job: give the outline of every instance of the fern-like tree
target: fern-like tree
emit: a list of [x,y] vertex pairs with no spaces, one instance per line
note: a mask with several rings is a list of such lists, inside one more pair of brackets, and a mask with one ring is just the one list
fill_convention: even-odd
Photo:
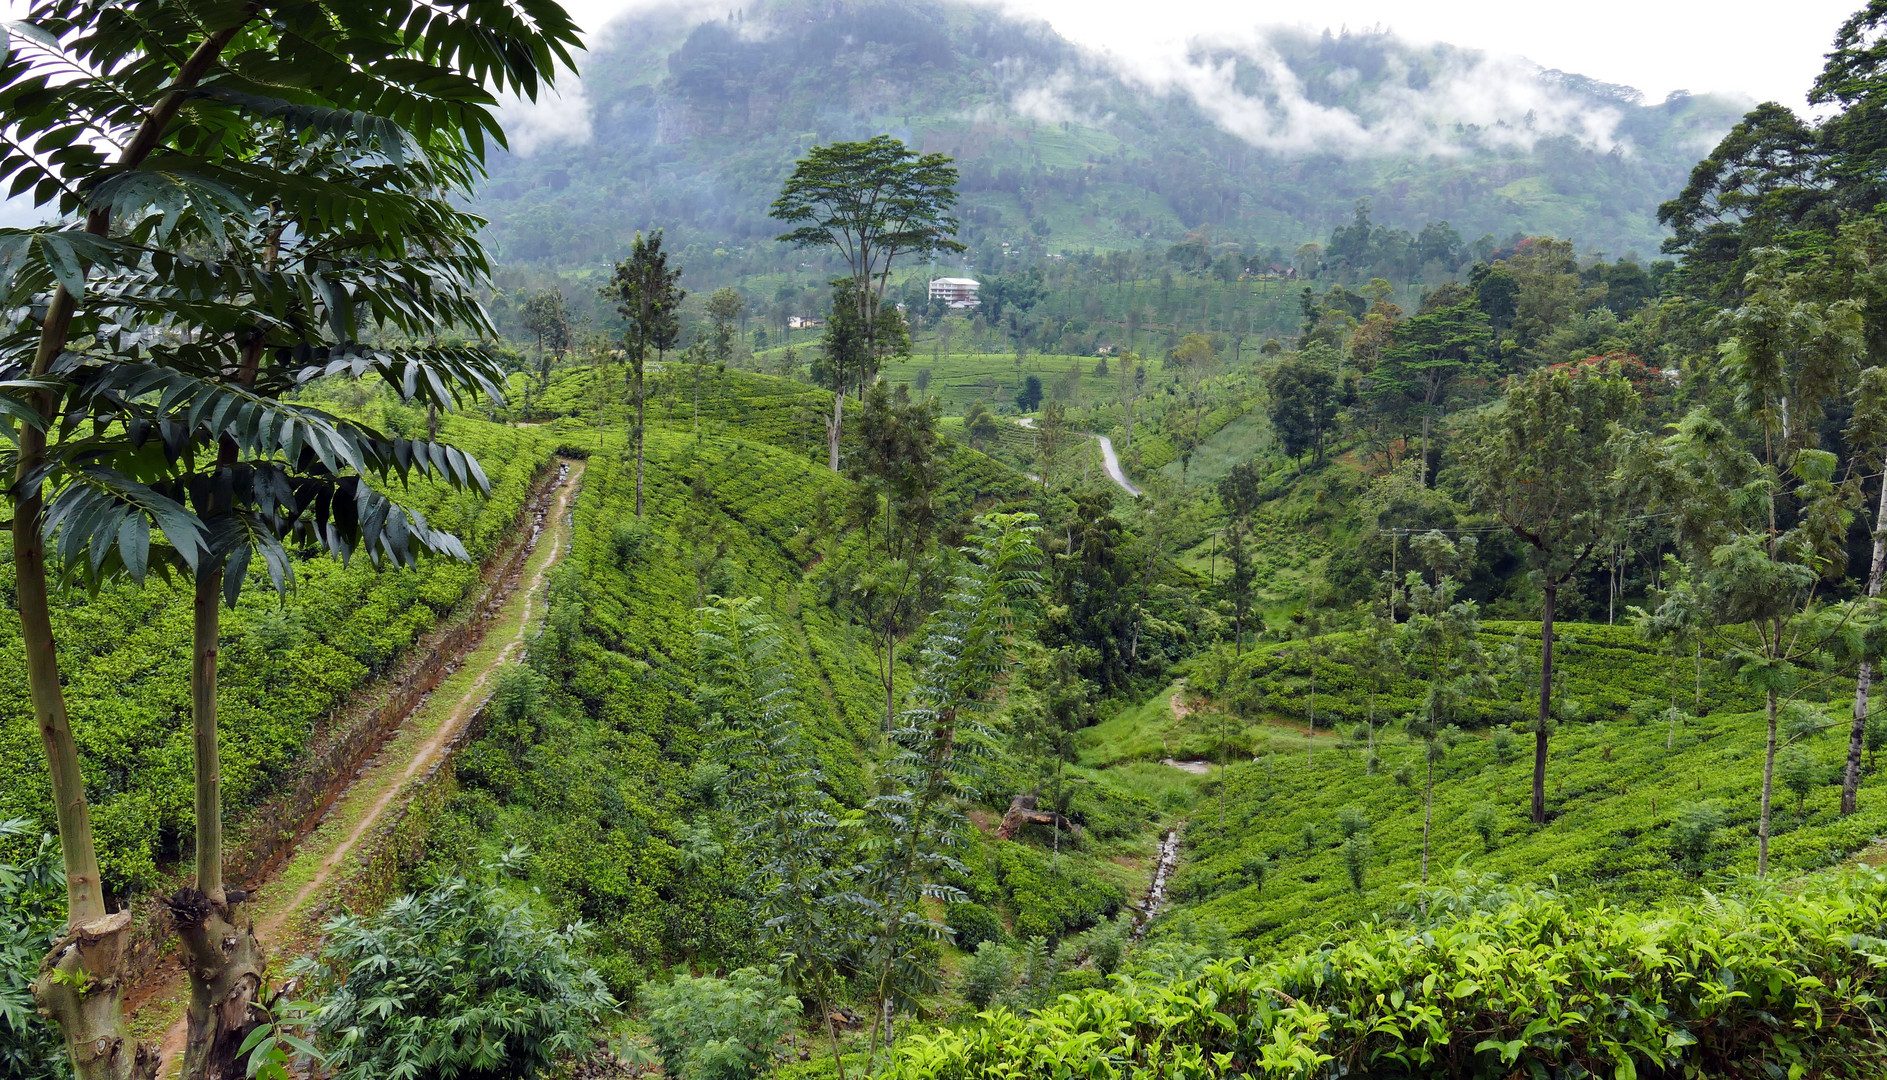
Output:
[[853,938],[844,902],[849,886],[846,840],[839,827],[843,811],[825,790],[823,772],[803,736],[797,682],[781,631],[756,598],[720,598],[700,610],[697,634],[697,702],[722,739],[721,749],[740,780],[735,796],[745,825],[739,837],[755,857],[752,889],[759,932],[787,986],[811,997],[824,1018],[838,1076],[846,1075],[829,1003]]
[[945,927],[925,913],[924,900],[959,900],[961,892],[943,881],[963,868],[953,854],[965,823],[958,805],[975,797],[979,751],[989,743],[989,730],[981,719],[993,706],[994,692],[1007,676],[1019,643],[1031,633],[1040,581],[1037,517],[1026,512],[981,517],[962,552],[963,564],[940,610],[928,621],[920,648],[917,680],[892,739],[896,751],[884,770],[891,789],[871,799],[866,808],[869,834],[857,897],[869,927],[864,945],[865,972],[881,1011],[872,1033],[871,1054],[876,1055],[881,1027],[888,1046],[895,998],[923,985],[927,976],[916,938],[943,936]]
[[[957,171],[949,158],[939,154],[919,155],[888,134],[867,140],[815,146],[794,166],[769,214],[791,228],[776,239],[800,247],[832,247],[850,269],[841,286],[866,359],[879,355],[882,302],[894,261],[902,256],[961,252],[965,246],[954,239],[958,223],[950,212],[956,201]],[[828,423],[829,464],[837,472],[843,415],[844,383],[835,389],[832,419]]]
[[[0,178],[63,216],[54,226],[0,232],[0,303],[30,311],[0,334],[0,411],[16,428],[12,454],[15,593],[26,647],[29,691],[50,764],[68,892],[68,936],[56,945],[38,989],[42,1006],[63,1027],[77,1074],[85,1080],[148,1076],[156,1060],[124,1032],[120,1007],[131,912],[106,912],[77,751],[65,710],[48,606],[46,536],[86,553],[92,571],[145,569],[154,526],[187,568],[217,543],[177,500],[121,469],[136,438],[126,403],[155,404],[164,414],[196,407],[192,425],[250,425],[235,438],[271,442],[290,462],[312,453],[332,472],[365,462],[333,456],[338,429],[303,417],[290,421],[269,397],[168,368],[147,386],[126,368],[164,367],[173,330],[226,329],[203,312],[246,290],[261,311],[242,316],[251,326],[286,317],[292,297],[311,313],[310,290],[342,318],[330,328],[339,348],[298,357],[314,371],[337,361],[388,376],[410,393],[443,385],[435,364],[417,352],[357,347],[347,258],[289,282],[271,280],[266,262],[226,263],[216,257],[268,207],[321,227],[425,236],[431,224],[410,195],[375,191],[318,168],[289,169],[256,148],[265,134],[352,141],[399,165],[409,152],[468,179],[477,171],[488,140],[503,141],[489,87],[534,97],[579,41],[574,27],[555,3],[534,4],[528,14],[464,4],[443,4],[388,21],[384,7],[329,0],[284,7],[228,6],[181,15],[162,1],[43,0],[31,7],[0,66],[0,111],[8,117],[8,150],[0,154]],[[48,439],[46,420],[53,415],[94,418],[88,437]],[[160,426],[147,448],[154,460],[195,435]],[[430,290],[417,274],[399,287]]]
[[1532,581],[1541,593],[1541,645],[1531,814],[1535,825],[1546,821],[1545,783],[1550,733],[1555,614],[1560,589],[1591,564],[1613,538],[1619,520],[1632,512],[1634,489],[1620,475],[1626,443],[1619,431],[1634,426],[1641,412],[1637,393],[1615,370],[1583,369],[1578,372],[1547,369],[1514,381],[1508,388],[1503,407],[1472,432],[1466,453],[1474,498],[1527,546]]
[[682,269],[669,267],[660,230],[645,236],[638,231],[632,242],[630,255],[615,266],[611,280],[599,289],[600,296],[615,303],[623,324],[623,344],[629,370],[625,372],[634,412],[632,436],[636,455],[636,515],[644,515],[645,454],[644,449],[646,393],[645,370],[648,353],[653,350],[659,360],[678,340],[680,332],[679,310],[686,293],[679,285]]

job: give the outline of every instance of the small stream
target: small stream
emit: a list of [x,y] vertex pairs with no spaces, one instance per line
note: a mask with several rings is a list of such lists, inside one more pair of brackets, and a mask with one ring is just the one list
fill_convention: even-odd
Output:
[[1160,845],[1154,876],[1149,886],[1146,898],[1133,930],[1132,939],[1137,942],[1142,939],[1149,925],[1161,912],[1165,905],[1167,885],[1178,864],[1180,831],[1185,823],[1181,822],[1174,825],[1168,832]]

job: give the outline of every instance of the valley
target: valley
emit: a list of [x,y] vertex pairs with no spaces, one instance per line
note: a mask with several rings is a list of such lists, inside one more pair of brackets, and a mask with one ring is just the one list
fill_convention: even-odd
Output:
[[0,36],[0,177],[45,220],[0,231],[0,503],[0,1080],[1058,1080],[1063,1077],[1866,1078],[1887,1048],[1887,772],[1878,673],[1887,656],[1887,129],[1887,10],[1866,6],[1835,28],[1806,112],[1709,93],[1666,97],[1378,28],[1198,36],[1158,74],[1068,40],[1020,6],[780,0],[723,12],[637,7],[591,28],[554,3],[191,8],[39,2]]

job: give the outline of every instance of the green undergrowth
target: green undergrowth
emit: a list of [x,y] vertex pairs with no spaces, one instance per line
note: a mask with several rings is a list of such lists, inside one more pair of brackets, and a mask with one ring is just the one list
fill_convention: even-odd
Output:
[[[1308,722],[1314,705],[1320,725],[1391,722],[1416,709],[1427,691],[1418,671],[1404,671],[1373,686],[1363,659],[1366,643],[1359,633],[1339,632],[1304,641],[1265,642],[1247,648],[1225,687],[1214,692],[1241,715]],[[1576,716],[1598,719],[1623,715],[1639,702],[1655,701],[1660,709],[1672,703],[1692,713],[1754,709],[1757,698],[1733,682],[1708,658],[1699,666],[1690,655],[1678,656],[1647,643],[1632,626],[1558,622],[1555,631],[1555,698]],[[1492,659],[1498,687],[1468,700],[1453,721],[1466,728],[1480,728],[1532,716],[1537,710],[1541,640],[1539,622],[1488,620],[1481,622],[1480,644]]]
[[[296,586],[284,602],[273,594],[259,560],[235,610],[223,613],[219,708],[223,796],[239,826],[243,808],[268,797],[292,771],[320,722],[357,687],[391,669],[416,637],[450,617],[478,581],[479,565],[432,558],[407,571],[378,570],[362,557],[345,566],[332,556],[307,555],[294,564]],[[189,708],[190,588],[188,582],[152,581],[142,588],[129,583],[108,586],[92,597],[74,589],[55,596],[53,614],[67,702],[86,778],[92,821],[107,886],[122,895],[156,883],[164,865],[180,857],[193,828]],[[406,496],[430,521],[459,535],[476,561],[498,550],[527,498],[530,483],[552,448],[534,433],[459,415],[442,419],[441,437],[477,457],[493,484],[490,499],[415,479]],[[0,817],[52,821],[47,770],[27,694],[10,563],[11,540],[0,542],[0,687],[0,798]]]
[[1212,963],[1174,980],[1149,971],[1102,989],[1067,995],[1028,1017],[1002,1008],[960,1027],[906,1039],[887,1075],[898,1080],[962,1080],[1024,1076],[1362,1076],[1399,1080],[1442,1076],[1494,1080],[1512,1077],[1865,1077],[1878,1075],[1886,973],[1878,945],[1887,927],[1887,875],[1864,871],[1787,894],[1766,888],[1637,912],[1521,891],[1507,901],[1438,890],[1390,925],[1334,927],[1328,937],[1269,958]]

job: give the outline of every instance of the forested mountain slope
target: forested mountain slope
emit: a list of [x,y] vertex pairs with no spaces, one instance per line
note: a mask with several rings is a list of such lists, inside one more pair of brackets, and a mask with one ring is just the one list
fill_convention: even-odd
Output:
[[521,152],[499,156],[474,208],[489,219],[504,262],[564,270],[616,258],[636,229],[668,229],[697,284],[790,267],[811,256],[782,251],[765,214],[783,177],[808,145],[889,132],[917,148],[951,153],[959,164],[967,257],[984,275],[1001,269],[1005,244],[1014,254],[1167,245],[1194,229],[1247,246],[1247,263],[1289,263],[1297,246],[1348,220],[1355,199],[1370,198],[1378,221],[1415,232],[1431,221],[1449,221],[1463,237],[1559,234],[1587,249],[1651,257],[1664,233],[1654,211],[1741,110],[1737,102],[1686,95],[1647,105],[1631,90],[1446,46],[1416,46],[1382,32],[1272,32],[1240,45],[1200,46],[1175,82],[1147,81],[1034,25],[976,6],[883,0],[834,5],[782,0],[697,24],[668,13],[634,14],[608,28],[583,64],[583,96],[565,102],[554,126],[516,130]]

